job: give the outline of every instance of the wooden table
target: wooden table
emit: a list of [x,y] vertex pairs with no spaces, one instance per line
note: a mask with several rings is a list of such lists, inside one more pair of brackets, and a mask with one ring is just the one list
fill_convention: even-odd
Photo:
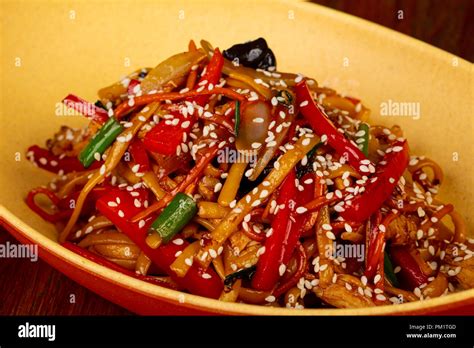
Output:
[[[353,1],[329,0],[316,0],[315,2],[373,21],[422,40],[474,62],[474,2],[467,0],[444,1],[424,0],[413,1],[409,0],[381,0]],[[131,313],[105,300],[88,290],[80,286],[39,259],[35,264],[25,259],[2,259],[0,263],[0,315],[126,315]],[[0,230],[0,244],[17,242],[4,230]],[[403,19],[398,19],[399,10],[403,11]],[[75,298],[75,303],[69,302],[72,294]]]

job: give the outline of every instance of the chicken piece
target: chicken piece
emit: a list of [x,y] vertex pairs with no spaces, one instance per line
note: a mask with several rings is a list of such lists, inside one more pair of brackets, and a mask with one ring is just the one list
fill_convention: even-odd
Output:
[[370,307],[375,306],[374,302],[369,298],[365,296],[361,295],[357,292],[353,290],[349,290],[345,287],[337,283],[333,283],[328,286],[324,288],[318,287],[313,288],[314,294],[325,302],[335,307],[340,308],[357,308]]
[[214,178],[209,176],[203,176],[199,182],[198,183],[198,191],[201,196],[207,201],[215,201],[217,198],[217,194],[215,190],[216,185],[220,182],[219,179]]
[[387,239],[392,241],[395,244],[409,244],[412,240],[416,240],[416,235],[418,222],[416,217],[410,216],[400,215],[391,222],[387,228],[386,237]]
[[448,245],[445,251],[445,255],[443,261],[445,264],[443,268],[447,275],[447,276],[452,277],[456,280],[463,289],[470,289],[474,288],[474,252],[462,244],[457,244],[453,243]]

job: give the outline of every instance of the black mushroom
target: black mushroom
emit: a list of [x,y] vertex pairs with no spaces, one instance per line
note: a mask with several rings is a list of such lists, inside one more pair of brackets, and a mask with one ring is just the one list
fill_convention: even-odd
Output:
[[276,68],[276,59],[274,54],[267,44],[266,40],[262,38],[255,39],[256,40],[234,45],[228,49],[223,51],[224,57],[231,61],[235,61],[246,67],[257,69],[257,68],[266,70],[272,67]]

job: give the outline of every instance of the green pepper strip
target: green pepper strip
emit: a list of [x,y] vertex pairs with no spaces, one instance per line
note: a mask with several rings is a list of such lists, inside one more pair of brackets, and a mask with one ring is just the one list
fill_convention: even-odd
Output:
[[158,233],[162,239],[164,243],[168,243],[196,214],[198,209],[194,199],[183,193],[177,193],[174,198],[153,223],[150,228],[150,232],[154,231]]
[[94,136],[84,149],[83,149],[79,155],[79,159],[86,169],[88,167],[95,161],[95,154],[98,153],[102,155],[109,146],[113,143],[116,138],[124,129],[122,125],[114,118],[110,117],[107,121]]
[[237,101],[235,103],[235,122],[234,131],[236,138],[238,135],[240,124],[240,103],[241,102]]
[[386,276],[392,285],[393,286],[398,288],[400,285],[394,271],[392,263],[389,256],[387,252],[385,250],[384,257],[384,271]]
[[362,122],[359,127],[358,130],[359,131],[364,131],[364,135],[363,135],[357,139],[364,139],[364,141],[358,144],[359,147],[365,156],[368,157],[368,153],[369,149],[368,150],[369,140],[369,125],[365,123]]

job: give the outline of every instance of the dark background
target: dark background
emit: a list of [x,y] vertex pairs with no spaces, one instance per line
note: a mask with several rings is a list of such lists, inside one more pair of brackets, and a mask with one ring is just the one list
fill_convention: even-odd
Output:
[[[367,0],[363,1],[347,0],[313,0],[313,2],[339,10],[380,24],[438,47],[472,62],[474,58],[474,0]],[[2,259],[0,263],[0,315],[120,315],[131,313],[105,300],[75,283],[39,259],[35,264],[26,259]],[[5,230],[0,229],[0,243],[17,243]],[[401,20],[397,17],[399,9],[403,11],[404,18]],[[75,296],[76,303],[72,304],[69,301],[71,293]]]
[[[312,0],[311,2],[326,6],[374,22],[423,41],[468,60],[474,63],[474,0],[469,0]],[[398,19],[398,10],[403,10],[403,19]]]

